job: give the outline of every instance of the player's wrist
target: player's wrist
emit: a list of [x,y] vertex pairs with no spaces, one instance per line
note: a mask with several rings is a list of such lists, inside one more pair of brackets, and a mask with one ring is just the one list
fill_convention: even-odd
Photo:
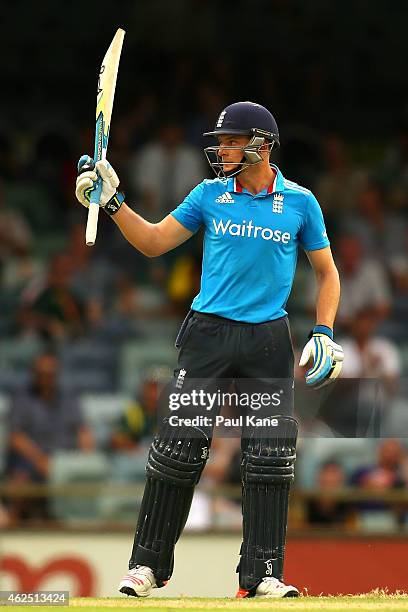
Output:
[[110,216],[115,215],[121,207],[125,200],[125,194],[120,191],[116,191],[114,195],[110,199],[103,207],[103,210]]
[[333,329],[328,326],[324,325],[315,325],[311,332],[310,333],[309,337],[312,337],[312,335],[317,334],[322,334],[326,335],[331,339],[333,340]]

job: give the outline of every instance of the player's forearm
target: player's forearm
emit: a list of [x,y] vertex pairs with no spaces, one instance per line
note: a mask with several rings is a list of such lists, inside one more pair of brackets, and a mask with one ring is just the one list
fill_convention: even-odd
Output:
[[333,268],[323,273],[317,275],[317,279],[318,289],[316,303],[316,325],[324,325],[333,328],[340,297],[340,284],[338,272],[334,265]]
[[162,254],[163,250],[160,245],[160,234],[157,225],[149,222],[135,212],[124,203],[112,218],[120,230],[123,235],[130,244],[146,256],[150,257],[154,257]]

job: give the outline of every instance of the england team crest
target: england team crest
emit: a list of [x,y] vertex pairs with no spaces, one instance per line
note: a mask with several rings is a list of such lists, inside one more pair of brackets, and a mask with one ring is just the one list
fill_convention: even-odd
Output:
[[281,214],[283,211],[283,204],[284,198],[283,194],[279,193],[275,193],[273,199],[272,207],[272,211],[275,213]]

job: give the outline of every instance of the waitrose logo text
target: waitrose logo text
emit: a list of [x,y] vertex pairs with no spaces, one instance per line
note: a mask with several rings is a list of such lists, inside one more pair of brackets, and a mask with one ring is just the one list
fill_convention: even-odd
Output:
[[252,220],[248,222],[244,221],[240,224],[234,223],[229,219],[224,221],[222,220],[217,221],[213,218],[212,220],[214,229],[216,234],[224,235],[228,233],[232,236],[237,236],[251,238],[255,238],[260,237],[265,240],[271,240],[275,242],[281,242],[286,245],[291,240],[291,234],[288,232],[282,232],[282,230],[259,226],[254,226]]

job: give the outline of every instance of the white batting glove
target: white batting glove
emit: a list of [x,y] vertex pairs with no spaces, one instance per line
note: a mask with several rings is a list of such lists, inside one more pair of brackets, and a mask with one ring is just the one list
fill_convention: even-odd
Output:
[[86,207],[89,207],[90,197],[99,176],[102,180],[102,188],[99,205],[103,208],[110,214],[114,214],[120,207],[124,200],[123,194],[117,191],[120,181],[115,171],[106,159],[94,163],[93,159],[87,155],[83,155],[78,162],[78,176],[76,180],[76,196],[79,202]]
[[332,330],[328,327],[321,325],[314,328],[311,336],[304,348],[299,362],[299,366],[303,367],[313,358],[313,367],[307,371],[305,377],[307,385],[312,387],[318,389],[334,381],[340,373],[344,356],[343,348],[332,340]]

